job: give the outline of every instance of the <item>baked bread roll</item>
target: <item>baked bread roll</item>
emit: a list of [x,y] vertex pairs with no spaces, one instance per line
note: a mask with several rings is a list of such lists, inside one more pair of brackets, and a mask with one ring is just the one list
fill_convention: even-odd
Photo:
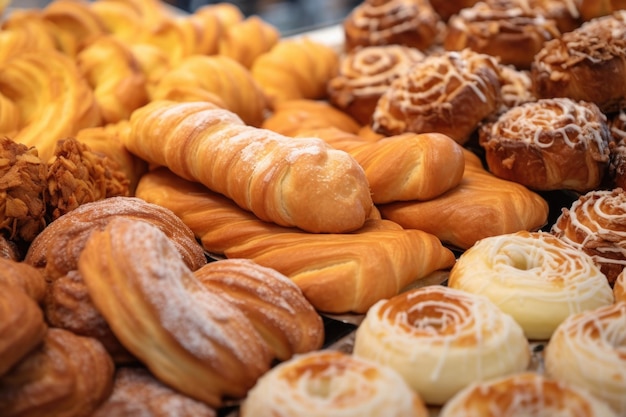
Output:
[[547,375],[558,380],[586,389],[593,395],[609,404],[618,415],[624,415],[626,411],[626,360],[620,344],[626,337],[626,303],[622,302],[579,313],[569,317],[561,323],[552,336],[544,354],[544,362]]
[[427,0],[365,0],[356,6],[344,19],[342,24],[345,38],[344,49],[348,52],[358,47],[398,44],[424,50],[434,44],[441,26],[441,19]]
[[530,347],[521,327],[487,298],[440,285],[433,285],[407,291],[387,300],[382,300],[369,309],[363,321],[357,329],[354,344],[354,355],[372,360],[395,369],[428,405],[442,405],[467,385],[474,382],[524,371],[530,363]]
[[133,153],[152,164],[166,167],[183,178],[201,183],[212,190],[228,197],[241,207],[252,212],[261,219],[285,226],[294,226],[313,233],[338,233],[356,230],[363,225],[373,206],[367,180],[361,167],[349,154],[333,149],[320,139],[310,138],[292,139],[268,130],[245,125],[239,117],[232,112],[204,103],[179,103],[154,101],[134,112],[131,118],[131,134],[126,137],[125,145]]
[[64,329],[50,328],[46,333],[41,345],[29,354],[0,379],[0,414],[7,417],[52,415],[67,416],[91,415],[110,394],[113,386],[114,366],[112,360],[99,342],[92,338],[78,336]]
[[535,190],[551,190],[566,189],[584,192],[597,188],[601,184],[608,166],[609,158],[609,143],[611,139],[606,117],[595,104],[575,101],[567,98],[553,98],[529,102],[511,109],[499,116],[495,122],[484,125],[479,131],[479,144],[485,151],[486,162],[490,172],[501,178],[519,183]]
[[497,417],[501,416],[514,417],[542,414],[569,417],[618,417],[615,413],[603,402],[585,390],[560,381],[548,378],[538,373],[525,372],[504,377],[476,383],[468,387],[458,394],[444,406],[439,417],[461,417],[477,415],[488,417]]
[[150,172],[143,177],[137,190],[137,196],[147,201],[169,208],[191,228],[209,253],[224,255],[229,258],[243,258],[250,259],[261,265],[275,269],[292,279],[317,310],[335,313],[364,312],[378,300],[396,295],[400,290],[437,270],[450,268],[455,261],[453,253],[434,236],[418,230],[405,230],[393,222],[370,218],[358,232],[342,234],[316,234],[303,232],[297,229],[280,227],[260,220],[250,213],[240,209],[229,200],[196,183],[183,180],[164,168]]
[[382,216],[399,224],[405,228],[422,230],[435,235],[443,242],[463,250],[468,248],[482,238],[525,230],[536,230],[547,223],[549,211],[548,204],[544,198],[519,184],[497,178],[483,168],[481,160],[469,150],[464,150],[465,166],[463,177],[458,186],[435,198],[427,201],[418,201],[396,202],[378,206]]
[[622,271],[617,277],[614,283],[613,289],[615,301],[616,303],[626,301],[626,270],[622,270]]
[[570,315],[613,303],[613,292],[606,279],[591,257],[547,232],[533,232],[521,231],[514,233],[501,235],[482,239],[462,254],[450,272],[448,283],[450,287],[476,294],[481,294],[490,299],[505,312],[513,317],[521,326],[529,339],[548,340],[559,324]]
[[590,255],[612,286],[626,265],[626,194],[622,188],[611,189],[591,191],[578,197],[569,208],[564,208],[550,230],[553,234],[567,243]]
[[585,23],[578,28],[544,44],[543,48],[536,54],[531,67],[534,94],[539,98],[565,97],[595,103],[605,113],[618,110],[626,101],[626,88],[620,83],[605,82],[608,80],[622,78],[626,72],[626,11],[619,11],[610,15],[598,18]]
[[428,133],[435,132],[448,135],[461,144],[466,143],[481,121],[499,108],[501,99],[500,92],[499,65],[494,57],[475,52],[469,49],[459,51],[449,51],[430,55],[395,80],[379,100],[374,113],[372,126],[375,131],[388,135],[410,132],[419,133]]
[[[269,367],[272,357],[270,350],[243,312],[198,281],[186,266],[175,247],[163,232],[149,223],[118,217],[107,224],[103,230],[92,232],[79,259],[79,269],[94,303],[124,346],[143,363],[160,380],[174,389],[214,407],[221,406],[223,397],[241,398],[254,383]],[[138,245],[136,250],[131,250],[133,243]]]
[[328,99],[333,105],[349,114],[361,124],[366,125],[370,124],[378,100],[387,89],[392,82],[416,63],[424,60],[425,54],[418,49],[403,45],[393,44],[389,45],[379,45],[356,48],[341,57],[337,74],[327,82]]
[[280,415],[320,417],[324,416],[395,417],[425,417],[429,414],[422,401],[416,393],[412,391],[399,374],[390,368],[361,358],[336,351],[327,350],[314,352],[296,357],[273,368],[261,377],[242,404],[240,411],[241,417],[267,417]]

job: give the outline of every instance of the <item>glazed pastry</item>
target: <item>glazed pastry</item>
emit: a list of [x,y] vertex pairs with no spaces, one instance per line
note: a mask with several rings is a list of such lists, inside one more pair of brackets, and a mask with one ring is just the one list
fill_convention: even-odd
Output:
[[614,283],[613,291],[616,303],[626,301],[626,274],[625,270],[623,270],[617,277]]
[[212,292],[220,295],[244,313],[264,339],[278,360],[287,360],[294,355],[307,352],[321,348],[324,340],[324,328],[321,318],[293,281],[275,270],[261,266],[248,259],[225,259],[208,263],[194,272],[195,277]]
[[529,69],[535,55],[543,46],[545,42],[561,35],[554,20],[546,18],[538,9],[533,9],[529,7],[526,0],[492,0],[488,2],[478,2],[472,7],[463,9],[449,19],[443,46],[448,50],[461,50],[468,47],[476,52],[498,57],[501,64],[514,66],[519,69]]
[[536,97],[531,93],[532,81],[530,77],[529,71],[520,70],[510,65],[501,65],[500,70],[501,96],[502,100],[500,108],[492,117],[496,121],[498,116],[513,108],[528,102],[536,101]]
[[439,417],[463,417],[472,416],[495,417],[521,417],[529,415],[545,415],[571,417],[618,417],[605,403],[581,388],[548,378],[538,373],[525,372],[473,384],[458,394],[444,406]]
[[2,319],[0,323],[0,376],[5,374],[23,358],[40,344],[43,340],[48,327],[45,322],[42,312],[36,301],[32,298],[17,285],[5,283],[4,278],[0,284],[0,312]]
[[352,231],[361,227],[373,207],[367,179],[361,167],[348,153],[333,149],[322,140],[315,138],[303,138],[295,140],[271,131],[246,125],[236,114],[206,103],[181,103],[154,101],[135,112],[131,118],[131,134],[126,138],[125,145],[130,151],[153,165],[164,166],[183,178],[201,183],[209,188],[230,198],[239,206],[250,211],[263,220],[286,226],[294,226],[310,232],[337,233]]
[[458,13],[463,9],[472,7],[476,3],[480,0],[429,0],[432,6],[435,11],[443,20],[447,22],[449,18]]
[[77,336],[66,330],[51,327],[47,332],[41,345],[29,354],[0,379],[0,414],[6,417],[51,415],[58,416],[81,416],[90,415],[110,395],[113,385],[114,365],[107,353],[99,342],[91,338]]
[[626,111],[621,110],[609,119],[609,125],[613,140],[609,144],[609,159],[608,178],[611,184],[616,188],[626,189]]
[[547,232],[520,232],[485,238],[475,244],[460,256],[451,271],[448,283],[450,287],[476,294],[481,294],[489,298],[505,312],[510,315],[520,324],[528,339],[548,340],[559,324],[570,315],[613,303],[613,292],[606,279],[591,257]]
[[489,171],[498,177],[519,183],[535,190],[551,190],[566,189],[584,192],[597,188],[601,183],[609,162],[609,143],[611,139],[606,117],[595,104],[575,101],[567,98],[555,98],[553,99],[542,99],[515,107],[499,116],[495,122],[484,125],[479,132],[479,143],[484,150]]
[[551,229],[551,233],[571,245],[589,254],[606,277],[609,283],[613,284],[626,265],[626,194],[622,188],[615,189],[591,191],[578,197],[569,208],[564,208]]
[[219,40],[218,54],[231,58],[239,62],[246,68],[251,68],[255,61],[262,55],[271,51],[273,47],[281,41],[280,33],[278,29],[268,22],[255,15],[252,15],[240,21],[232,23],[222,35]]
[[209,406],[201,402],[185,396],[179,393],[157,380],[144,367],[120,367],[116,371],[112,393],[104,403],[93,413],[91,417],[113,417],[134,415],[148,417],[173,417],[174,413],[178,417],[213,417],[217,415],[215,410]]
[[620,343],[626,339],[626,303],[622,302],[575,314],[569,317],[556,329],[544,353],[544,361],[546,373],[553,378],[585,389],[595,396],[609,404],[618,415],[624,415],[626,411],[626,360]]
[[584,24],[571,32],[563,33],[562,37],[546,42],[543,47],[535,56],[531,69],[531,75],[533,82],[533,92],[539,98],[565,97],[595,103],[603,112],[607,113],[618,110],[626,100],[626,88],[620,83],[605,82],[626,75],[626,50],[624,46],[626,35],[626,11],[619,11],[610,15],[594,19]]
[[243,417],[297,416],[304,415],[311,417],[353,416],[366,417],[427,417],[428,412],[420,397],[412,391],[399,374],[392,369],[364,359],[336,351],[327,350],[314,352],[296,357],[273,368],[261,377],[242,404],[240,414]]
[[366,125],[370,124],[378,100],[390,85],[392,81],[411,68],[414,64],[423,60],[426,55],[416,48],[394,44],[392,45],[369,46],[355,49],[342,56],[339,65],[338,73],[327,82],[328,100],[335,106],[349,114],[361,124]]
[[306,37],[285,39],[281,40],[268,51],[257,58],[251,66],[250,70],[253,77],[268,97],[272,108],[284,101],[300,99],[325,99],[327,95],[327,82],[337,74],[339,62],[339,55],[332,47]]
[[5,63],[10,59],[26,51],[49,50],[56,49],[55,40],[52,35],[47,29],[45,24],[38,10],[32,9],[13,9],[10,15],[4,16],[1,24],[0,41],[1,48],[0,53],[0,63]]
[[328,235],[303,232],[293,228],[280,227],[260,220],[253,215],[239,208],[227,199],[196,183],[183,180],[164,168],[150,172],[143,177],[137,190],[137,196],[147,201],[167,207],[179,216],[194,232],[208,252],[232,258],[250,259],[261,265],[275,269],[293,280],[316,309],[333,313],[364,312],[379,299],[391,297],[410,284],[426,277],[437,270],[450,268],[455,260],[452,252],[444,247],[437,238],[419,230],[404,230],[395,223],[373,218],[368,220],[364,227],[353,233]]
[[365,0],[355,7],[343,20],[343,27],[345,42],[344,49],[348,52],[358,47],[397,44],[404,45],[422,50],[426,49],[435,43],[440,28],[441,20],[428,1],[420,0]]
[[[259,376],[268,370],[273,357],[269,348],[242,311],[218,294],[211,291],[199,281],[187,267],[175,247],[163,232],[149,223],[119,217],[110,221],[103,230],[92,232],[79,259],[79,269],[93,302],[123,345],[144,364],[160,381],[182,393],[214,407],[222,405],[223,397],[242,398]],[[128,250],[137,244],[136,250]]]
[[530,347],[521,327],[487,298],[444,286],[433,285],[407,291],[387,300],[381,300],[371,308],[357,329],[354,344],[354,355],[372,360],[395,369],[428,405],[442,405],[463,388],[473,382],[524,371],[530,363]]
[[548,204],[544,198],[519,184],[497,178],[484,169],[481,160],[469,150],[464,150],[465,166],[463,177],[458,186],[432,200],[397,202],[378,206],[382,217],[393,221],[408,229],[422,230],[435,235],[443,242],[462,250],[467,249],[482,238],[525,230],[536,230],[547,223],[549,210]]
[[448,51],[431,55],[413,66],[412,70],[396,79],[378,101],[373,117],[373,130],[388,135],[408,132],[421,133],[430,133],[435,132],[448,135],[461,144],[465,144],[483,119],[498,109],[501,99],[500,92],[499,65],[496,58],[467,49],[460,51]]
[[143,30],[141,12],[133,5],[129,2],[123,1],[95,1],[90,3],[90,9],[98,17],[105,29],[106,33],[111,35],[118,39],[129,43],[134,42],[139,38],[141,30]]

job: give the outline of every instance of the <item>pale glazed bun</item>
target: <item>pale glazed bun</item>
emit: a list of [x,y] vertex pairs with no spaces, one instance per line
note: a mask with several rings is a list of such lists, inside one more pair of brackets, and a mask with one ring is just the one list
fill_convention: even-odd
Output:
[[511,315],[521,325],[528,339],[548,339],[559,324],[566,318],[572,314],[613,303],[613,295],[612,290],[606,279],[591,257],[547,232],[519,232],[486,238],[479,241],[461,255],[451,270],[448,286],[472,293],[481,294],[489,298],[505,312]]
[[570,316],[556,329],[544,353],[544,361],[547,374],[554,378],[586,389],[592,394],[605,401],[620,415],[626,415],[626,356],[623,351],[626,340],[626,302],[620,302]]
[[623,270],[618,276],[614,284],[613,290],[614,294],[615,302],[619,302],[624,301],[626,302],[626,270]]
[[427,404],[441,405],[459,391],[472,382],[523,371],[527,368],[530,358],[530,349],[521,327],[487,298],[447,287],[436,285],[409,290],[388,300],[382,300],[372,307],[357,330],[354,345],[354,354],[391,367],[398,371]]
[[428,417],[428,412],[419,396],[407,385],[400,375],[390,368],[358,357],[331,350],[325,350],[299,355],[274,367],[258,380],[256,384],[249,392],[241,407],[240,417],[306,416],[311,417]]
[[550,379],[538,373],[527,372],[471,385],[448,402],[441,411],[438,417],[525,417],[529,416],[542,417],[618,417],[603,401],[594,397],[586,391],[574,386]]
[[585,252],[593,258],[597,265],[606,276],[609,283],[613,284],[626,265],[626,192],[620,188],[609,190],[601,190],[591,191],[578,197],[569,208],[564,208],[551,229],[551,233],[573,246]]
[[479,143],[485,151],[486,161],[490,172],[501,178],[519,183],[535,190],[549,190],[566,189],[584,192],[597,188],[602,183],[609,161],[609,142],[611,138],[606,117],[594,103],[579,102],[566,98],[553,98],[529,102],[512,108],[498,117],[495,122],[484,125],[479,132]]

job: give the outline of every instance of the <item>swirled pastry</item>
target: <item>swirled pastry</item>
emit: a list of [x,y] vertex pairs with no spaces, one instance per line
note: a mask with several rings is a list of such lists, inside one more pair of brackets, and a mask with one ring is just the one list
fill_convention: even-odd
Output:
[[606,117],[595,104],[575,101],[567,98],[556,98],[552,99],[542,99],[515,107],[499,116],[495,122],[484,125],[479,131],[479,144],[485,151],[485,157],[490,172],[501,178],[519,183],[535,190],[546,190],[567,189],[584,192],[597,188],[604,177],[609,161],[609,143],[611,139]]
[[46,333],[41,345],[22,359],[19,363],[0,379],[0,415],[7,417],[52,415],[63,416],[91,415],[110,394],[113,386],[114,368],[112,360],[99,342],[92,338],[78,336],[64,329],[50,328]]
[[409,47],[404,45],[394,44],[390,45],[379,45],[357,48],[342,56],[339,65],[338,73],[327,82],[328,100],[335,106],[349,114],[363,125],[370,125],[377,101],[387,89],[393,80],[397,78],[412,67],[412,65],[423,60],[426,55],[416,48]]
[[626,301],[626,269],[623,269],[621,273],[617,277],[614,283],[613,290],[616,303],[622,301]]
[[435,43],[440,28],[441,20],[428,1],[420,0],[365,0],[355,7],[343,20],[343,27],[345,42],[344,47],[346,51],[350,51],[358,47],[397,44],[409,46],[422,50],[426,49]]
[[326,350],[299,355],[273,368],[260,378],[242,404],[240,412],[241,417],[299,416],[304,415],[311,417],[333,416],[362,417],[426,417],[428,412],[420,397],[409,387],[399,374],[392,369],[368,360],[336,351]]
[[500,92],[499,65],[494,57],[475,52],[467,48],[461,51],[448,51],[428,56],[394,81],[378,101],[373,117],[373,130],[389,135],[408,132],[421,133],[437,132],[448,135],[461,144],[465,143],[483,119],[498,109],[501,99]]
[[552,336],[544,353],[544,361],[546,373],[553,378],[585,389],[595,396],[607,402],[618,415],[624,415],[626,410],[626,357],[623,352],[623,345],[626,340],[626,302],[617,303],[582,312],[569,317],[559,325]]
[[559,381],[548,378],[538,373],[525,372],[504,377],[476,383],[468,387],[458,394],[445,405],[441,411],[440,417],[466,417],[470,416],[493,417],[521,417],[531,415],[538,415],[572,417],[618,417],[615,413],[603,402],[584,389]]
[[539,98],[565,97],[595,103],[605,113],[618,110],[626,100],[626,87],[621,83],[606,82],[606,80],[626,77],[626,11],[619,11],[612,14],[589,21],[573,31],[564,33],[559,38],[546,42],[541,50],[536,54],[531,67],[531,77],[533,81],[533,92]]
[[521,325],[528,339],[548,339],[560,323],[570,315],[613,303],[613,295],[612,290],[605,277],[590,256],[547,232],[519,232],[486,238],[479,241],[460,256],[451,271],[448,283],[450,287],[477,294],[482,294],[489,298],[505,312],[511,315]]
[[613,284],[626,265],[626,192],[620,188],[609,190],[599,190],[591,191],[578,197],[569,208],[564,208],[551,229],[553,234],[567,243],[583,251],[592,257],[611,285]]
[[442,405],[460,390],[472,382],[524,371],[530,363],[530,349],[521,327],[487,298],[444,286],[427,286],[404,292],[388,300],[382,300],[369,309],[363,321],[357,329],[354,344],[354,354],[396,369],[427,404]]

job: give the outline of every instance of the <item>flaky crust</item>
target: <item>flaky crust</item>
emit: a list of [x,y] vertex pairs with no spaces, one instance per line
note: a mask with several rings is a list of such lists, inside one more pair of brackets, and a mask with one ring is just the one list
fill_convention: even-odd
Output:
[[268,52],[282,40],[279,30],[267,21],[263,20],[258,16],[253,15],[239,21],[235,21],[228,25],[226,30],[219,40],[218,54],[229,57],[239,62],[246,68],[251,68],[255,61],[262,55]]
[[[269,224],[238,208],[227,199],[212,192],[196,183],[185,181],[168,171],[163,169],[144,175],[136,194],[146,200],[170,208],[194,231],[207,251],[233,258],[249,258],[262,265],[275,269],[291,278],[300,287],[307,298],[318,310],[337,313],[363,312],[380,299],[392,296],[411,283],[427,276],[436,270],[449,268],[454,262],[454,255],[432,235],[418,230],[405,230],[393,222],[371,219],[355,233],[343,234],[313,234]],[[381,281],[380,276],[388,277]]]

